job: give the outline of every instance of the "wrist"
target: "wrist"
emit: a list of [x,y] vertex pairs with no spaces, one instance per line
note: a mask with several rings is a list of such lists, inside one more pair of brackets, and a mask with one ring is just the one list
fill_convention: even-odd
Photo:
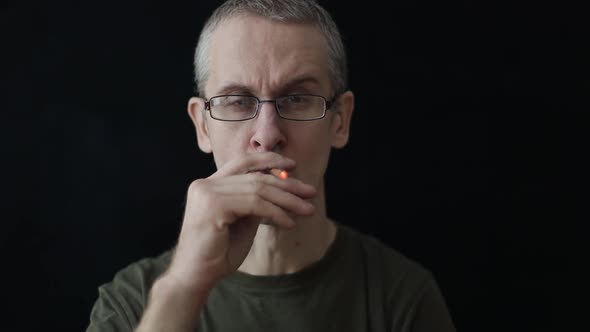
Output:
[[185,297],[188,299],[206,299],[212,287],[194,282],[189,282],[170,273],[166,273],[155,281],[152,290],[153,296],[176,297]]

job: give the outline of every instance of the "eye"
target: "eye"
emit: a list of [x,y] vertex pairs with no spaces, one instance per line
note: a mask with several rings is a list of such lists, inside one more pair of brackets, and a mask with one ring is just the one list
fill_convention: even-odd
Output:
[[243,108],[248,109],[256,105],[256,99],[252,98],[253,97],[241,96],[229,96],[225,97],[221,100],[220,101],[219,105],[223,107],[228,107],[234,109],[241,109]]
[[292,96],[287,96],[281,101],[287,104],[296,104],[305,102],[305,96],[295,95],[290,95]]
[[244,99],[240,99],[238,98],[236,99],[228,100],[227,105],[236,106],[241,106],[246,104],[246,101]]

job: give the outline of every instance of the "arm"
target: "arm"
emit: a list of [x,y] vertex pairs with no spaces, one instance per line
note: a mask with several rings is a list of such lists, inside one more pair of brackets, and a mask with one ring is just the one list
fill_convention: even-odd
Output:
[[192,331],[197,324],[197,320],[202,307],[206,301],[207,293],[205,292],[200,293],[187,288],[185,289],[168,276],[164,276],[155,282],[151,290],[149,302],[141,323],[136,330],[138,332],[161,331]]
[[294,162],[277,154],[268,152],[249,155],[229,162],[208,178],[194,181],[189,188],[184,219],[178,242],[169,268],[154,284],[150,292],[147,306],[136,331],[140,332],[157,331],[192,331],[197,326],[200,313],[212,288],[224,277],[237,270],[246,257],[252,245],[259,223],[263,219],[279,227],[293,228],[295,224],[288,212],[303,216],[314,212],[305,200],[315,195],[315,188],[295,179],[280,179],[272,175],[251,171],[262,170],[270,167],[283,168],[294,168]]

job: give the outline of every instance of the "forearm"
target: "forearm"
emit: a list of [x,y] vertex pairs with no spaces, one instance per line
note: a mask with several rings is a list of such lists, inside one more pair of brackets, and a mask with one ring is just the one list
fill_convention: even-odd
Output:
[[150,292],[150,298],[145,312],[135,332],[166,331],[176,332],[185,331],[193,331],[197,325],[201,310],[207,298],[207,292],[196,292],[178,285],[175,281],[167,277],[163,277],[155,282]]

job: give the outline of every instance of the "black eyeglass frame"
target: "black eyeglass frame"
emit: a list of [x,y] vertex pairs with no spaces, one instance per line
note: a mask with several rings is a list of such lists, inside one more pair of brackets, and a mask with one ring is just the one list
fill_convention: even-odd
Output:
[[[328,100],[324,96],[312,94],[294,94],[282,96],[272,99],[262,100],[255,96],[250,95],[232,94],[228,94],[226,95],[217,95],[205,100],[204,105],[204,110],[209,112],[210,116],[214,119],[219,121],[236,122],[249,120],[255,118],[258,114],[260,110],[262,104],[266,102],[273,102],[275,106],[275,110],[280,118],[291,121],[311,121],[318,120],[324,118],[328,110],[334,105],[337,98],[338,98],[339,94],[336,94],[332,99]],[[211,100],[220,97],[246,97],[253,98],[257,100],[257,104],[256,111],[252,116],[245,119],[233,120],[221,119],[214,117],[211,111]],[[310,119],[295,119],[283,117],[280,112],[277,100],[282,98],[293,97],[297,97],[300,96],[306,96],[319,97],[324,100],[324,109],[322,115],[318,117]]]

